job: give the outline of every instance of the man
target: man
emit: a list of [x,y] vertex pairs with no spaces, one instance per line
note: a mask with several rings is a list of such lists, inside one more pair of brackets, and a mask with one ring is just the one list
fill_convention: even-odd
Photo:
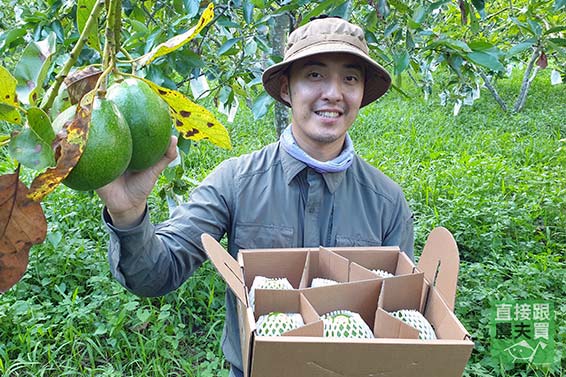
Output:
[[[263,75],[264,87],[270,96],[292,108],[292,122],[279,141],[250,154],[224,161],[192,192],[189,201],[175,209],[168,221],[155,226],[149,222],[146,200],[160,173],[176,156],[174,138],[164,158],[152,168],[140,173],[128,173],[97,192],[106,204],[104,215],[110,234],[109,259],[112,272],[118,281],[134,293],[144,296],[163,295],[179,287],[207,259],[199,239],[205,231],[217,239],[227,235],[229,253],[235,257],[239,249],[291,247],[397,245],[413,258],[413,231],[412,216],[401,189],[382,173],[355,155],[348,133],[361,107],[371,103],[385,93],[390,85],[390,78],[386,71],[369,56],[362,29],[339,18],[320,18],[312,21],[294,31],[289,37],[284,60],[268,68]],[[227,292],[223,349],[226,359],[231,365],[231,376],[242,376],[242,362],[235,299],[231,292]]]

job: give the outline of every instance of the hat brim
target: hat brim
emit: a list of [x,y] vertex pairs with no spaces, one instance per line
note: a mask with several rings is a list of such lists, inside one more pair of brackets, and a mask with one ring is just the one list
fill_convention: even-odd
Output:
[[292,63],[307,57],[320,54],[333,53],[345,53],[353,55],[361,59],[366,65],[364,93],[360,107],[363,107],[376,100],[387,92],[391,85],[391,78],[389,74],[383,67],[357,48],[346,43],[330,43],[326,42],[319,45],[312,45],[296,53],[290,58],[282,62],[272,65],[265,70],[262,76],[262,80],[264,88],[268,94],[276,100],[290,107],[290,104],[283,100],[280,95],[281,77]]

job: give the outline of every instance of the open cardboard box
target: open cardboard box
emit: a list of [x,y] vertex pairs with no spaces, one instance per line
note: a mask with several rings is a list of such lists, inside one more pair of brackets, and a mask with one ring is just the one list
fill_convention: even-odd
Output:
[[[210,236],[203,233],[202,242],[208,256],[237,298],[244,371],[245,377],[334,377],[338,376],[437,377],[461,377],[474,345],[467,332],[453,313],[459,263],[458,249],[452,235],[445,228],[436,228],[430,234],[416,267],[401,250],[389,247],[355,248],[323,248],[240,250],[237,262]],[[337,309],[356,311],[372,329],[377,338],[371,339],[322,338],[322,323],[315,317]],[[256,321],[260,315],[271,311],[301,312],[307,325],[277,337],[257,336],[255,332]],[[325,273],[334,273],[334,268],[326,262],[343,260],[325,253],[330,251],[347,259],[350,264],[348,282],[315,288],[306,288],[311,270],[324,266]],[[420,310],[435,328],[438,340],[418,340],[418,333],[386,313],[400,308]],[[288,273],[292,285],[299,288],[290,291],[256,290],[255,314],[248,304],[248,290],[255,276],[280,277]],[[389,268],[399,276],[383,279],[375,277],[364,265],[372,266],[370,251],[379,254],[397,253],[395,269]],[[363,255],[371,261],[369,265],[356,256]],[[410,266],[400,267],[398,261],[410,262]],[[316,263],[306,263],[310,258],[318,258]],[[338,270],[343,271],[343,262],[338,262]],[[283,255],[286,263],[279,259]]]

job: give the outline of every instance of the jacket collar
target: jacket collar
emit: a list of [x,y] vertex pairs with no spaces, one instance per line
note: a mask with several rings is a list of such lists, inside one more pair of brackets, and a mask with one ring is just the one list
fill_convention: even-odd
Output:
[[[281,158],[281,162],[286,184],[289,185],[294,178],[302,171],[306,168],[308,168],[306,164],[294,158],[290,155],[280,146],[280,142],[278,140],[278,147]],[[349,169],[345,171],[334,173],[322,173],[322,176],[330,193],[334,193],[339,187]]]

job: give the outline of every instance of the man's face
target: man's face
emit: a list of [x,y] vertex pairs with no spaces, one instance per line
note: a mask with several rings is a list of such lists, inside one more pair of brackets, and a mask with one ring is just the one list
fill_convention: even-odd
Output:
[[324,161],[333,158],[339,154],[342,148],[346,133],[353,123],[358,113],[364,92],[364,71],[362,61],[351,54],[335,53],[328,53],[305,58],[292,64],[288,76],[282,77],[281,97],[292,106],[292,128],[294,137],[301,148],[313,157]]

